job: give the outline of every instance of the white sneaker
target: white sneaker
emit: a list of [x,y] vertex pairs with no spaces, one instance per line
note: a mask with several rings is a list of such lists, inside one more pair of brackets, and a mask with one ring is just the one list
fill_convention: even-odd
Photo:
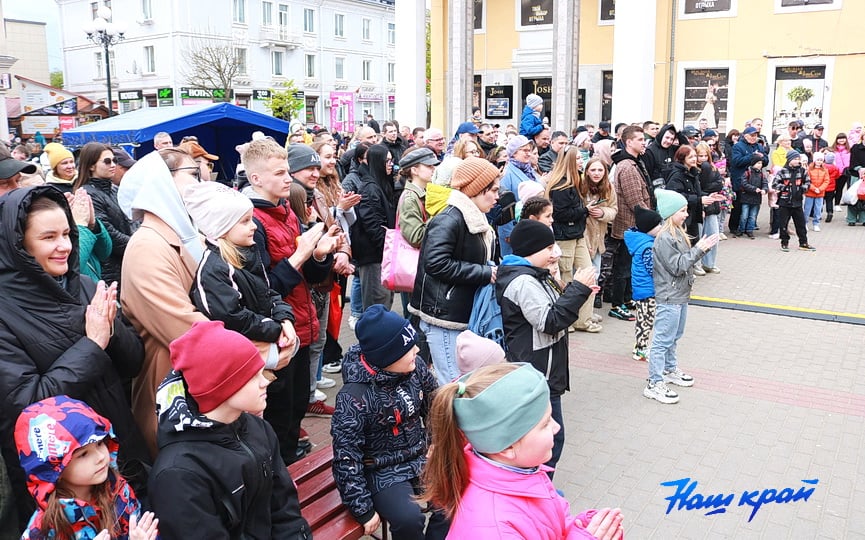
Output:
[[351,330],[353,331],[355,330],[355,326],[359,318],[351,314],[348,320],[348,324]]
[[317,387],[320,389],[332,388],[336,385],[336,381],[327,377],[323,377],[317,381]]
[[771,239],[779,239],[779,233],[773,233],[775,234],[770,234],[769,237]]
[[695,277],[696,276],[705,276],[706,274],[702,267],[698,266],[694,266],[693,268]]
[[315,401],[326,401],[327,397],[327,395],[319,390],[317,388],[314,393]]
[[843,207],[839,205],[836,205],[834,208],[834,210],[839,212],[843,210]]
[[816,232],[820,232],[821,230],[820,226],[815,224],[813,227],[813,231]]
[[678,367],[674,370],[670,371],[664,371],[663,376],[665,382],[679,386],[686,387],[691,387],[694,383],[694,378],[691,376],[684,373]]
[[676,404],[679,400],[679,395],[674,391],[668,387],[664,381],[660,381],[655,383],[648,382],[647,386],[643,389],[643,394],[645,398],[654,399],[665,404]]

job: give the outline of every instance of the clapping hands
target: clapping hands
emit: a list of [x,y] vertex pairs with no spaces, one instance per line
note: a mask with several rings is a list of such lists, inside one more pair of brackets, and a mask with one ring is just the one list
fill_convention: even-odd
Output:
[[85,318],[85,332],[88,337],[103,349],[107,347],[114,330],[114,321],[117,311],[117,282],[113,282],[110,286],[106,286],[105,282],[100,280],[97,284],[95,293],[86,309]]

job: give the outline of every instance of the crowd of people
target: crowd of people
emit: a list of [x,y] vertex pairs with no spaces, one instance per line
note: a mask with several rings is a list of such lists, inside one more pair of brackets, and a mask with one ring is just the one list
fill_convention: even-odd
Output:
[[[602,305],[609,302],[608,318],[635,322],[634,360],[647,362],[646,397],[667,404],[680,401],[670,384],[688,388],[695,380],[678,367],[675,344],[683,336],[693,277],[718,273],[719,242],[729,236],[754,238],[765,195],[771,212],[770,234],[788,252],[792,219],[800,250],[814,251],[807,238],[846,207],[847,225],[865,224],[865,150],[860,126],[827,143],[818,124],[806,136],[796,120],[769,146],[759,118],[723,136],[703,122],[680,129],[670,123],[584,125],[569,133],[548,127],[541,97],[529,94],[518,126],[486,123],[478,110],[449,137],[437,128],[416,128],[370,119],[349,136],[292,125],[285,145],[257,132],[236,149],[241,159],[235,177],[209,181],[216,157],[191,136],[175,146],[170,133],[156,134],[153,152],[134,160],[124,149],[93,142],[73,152],[57,142],[0,149],[0,222],[3,226],[0,377],[3,464],[8,475],[0,518],[29,538],[311,537],[286,466],[303,458],[312,448],[301,421],[310,415],[331,418],[336,484],[348,509],[369,534],[387,520],[394,538],[439,538],[508,530],[517,536],[622,538],[622,514],[610,508],[573,515],[552,482],[565,440],[561,396],[570,389],[568,346],[571,332],[603,332]],[[405,287],[394,287],[388,256],[394,242],[391,230],[418,259]],[[358,342],[343,354],[338,340],[344,315]],[[336,386],[332,373],[343,375],[334,407],[321,390]],[[484,318],[493,303],[501,315]]]

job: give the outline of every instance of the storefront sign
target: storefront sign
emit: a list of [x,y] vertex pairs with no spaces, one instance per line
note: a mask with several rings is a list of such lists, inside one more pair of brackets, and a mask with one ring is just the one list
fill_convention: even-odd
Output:
[[267,89],[258,90],[254,89],[252,92],[252,99],[258,101],[262,101],[271,99],[271,90]]
[[599,0],[600,4],[599,11],[600,9],[599,17],[601,21],[615,21],[615,0]]
[[28,116],[61,115],[59,114],[68,115],[73,115],[77,113],[77,99],[73,98],[54,104],[50,105],[24,113]]
[[819,66],[784,66],[776,68],[775,77],[775,95],[773,113],[773,129],[780,133],[792,120],[802,120],[808,130],[815,125],[823,122],[823,117],[825,82],[825,66]]
[[143,92],[140,90],[131,90],[127,91],[120,91],[118,95],[119,101],[138,101],[143,100]]
[[[76,111],[68,112],[64,112],[61,114],[74,114],[77,110],[77,104],[76,96],[67,92],[57,89],[27,82],[23,80],[19,80],[21,88],[21,111],[25,114],[30,113],[49,106],[60,107],[69,107],[68,103],[71,101],[76,108]],[[59,114],[55,111],[50,113],[41,113],[44,114]]]
[[513,92],[513,86],[510,85],[506,86],[487,86],[485,90],[485,116],[488,118],[510,118],[514,115],[512,114]]
[[21,127],[22,133],[29,135],[33,135],[37,132],[41,132],[43,134],[53,134],[60,126],[59,116],[21,116]]
[[335,130],[343,132],[351,130],[355,120],[354,111],[354,100],[355,94],[352,92],[330,92],[329,97],[331,103],[330,108],[330,127]]
[[708,128],[725,133],[728,128],[727,123],[727,101],[729,78],[729,69],[725,68],[718,69],[703,69],[685,70],[685,83],[683,108],[684,112],[684,125],[698,126],[700,119],[706,119]]
[[59,119],[59,128],[62,132],[76,127],[76,117],[72,116],[60,116]]
[[530,78],[521,80],[521,99],[518,110],[521,111],[525,103],[525,97],[532,93],[536,94],[543,99],[544,105],[542,113],[542,117],[549,116],[551,109],[552,87],[552,77],[546,77],[544,78]]
[[729,11],[731,8],[731,0],[685,0],[684,11],[687,14],[693,14]]
[[521,26],[527,26],[548,25],[553,23],[553,0],[521,0]]
[[164,88],[159,88],[157,91],[158,107],[174,106],[174,95],[173,88],[169,87]]
[[369,93],[361,92],[358,96],[358,101],[365,102],[382,102],[382,94],[374,93]]
[[228,95],[225,89],[219,88],[214,88],[210,89],[206,88],[182,87],[180,88],[181,99],[193,99],[216,100],[221,101],[225,99]]

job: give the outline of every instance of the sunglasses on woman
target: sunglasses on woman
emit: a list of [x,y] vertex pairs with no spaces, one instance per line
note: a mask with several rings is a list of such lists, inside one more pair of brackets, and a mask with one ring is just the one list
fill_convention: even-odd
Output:
[[117,162],[116,158],[112,157],[107,157],[101,160],[104,165],[108,166],[112,164],[116,164]]
[[173,173],[178,171],[187,170],[192,171],[190,174],[195,177],[197,182],[201,182],[201,171],[199,167],[195,166],[196,167],[182,167],[168,170]]

